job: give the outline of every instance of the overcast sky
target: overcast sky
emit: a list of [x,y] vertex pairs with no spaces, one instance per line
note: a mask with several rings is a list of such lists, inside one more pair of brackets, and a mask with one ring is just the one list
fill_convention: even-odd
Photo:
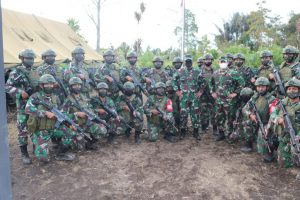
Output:
[[[174,31],[175,27],[180,25],[181,21],[181,7],[180,9],[181,0],[107,0],[102,4],[101,23],[101,48],[108,48],[111,44],[115,47],[119,46],[123,41],[131,45],[137,37],[141,37],[143,41],[143,48],[149,45],[153,48],[160,48],[164,50],[172,46],[175,48],[179,47]],[[87,39],[90,46],[95,48],[96,32],[92,22],[86,14],[91,7],[91,0],[2,0],[2,7],[51,19],[62,22],[66,22],[68,18],[74,18],[79,20],[82,35]],[[186,0],[186,8],[191,10],[196,16],[196,22],[199,28],[198,38],[204,35],[208,35],[212,39],[217,32],[215,25],[222,26],[223,22],[228,20],[237,11],[246,14],[257,8],[256,4],[259,0],[225,0],[209,0],[205,1],[201,0]],[[267,6],[271,9],[273,14],[279,14],[282,18],[282,22],[286,22],[291,12],[300,13],[299,0],[286,0],[282,1],[274,0],[267,0]],[[139,28],[134,17],[134,11],[138,11],[140,2],[144,2],[146,6],[146,10],[139,26]]]

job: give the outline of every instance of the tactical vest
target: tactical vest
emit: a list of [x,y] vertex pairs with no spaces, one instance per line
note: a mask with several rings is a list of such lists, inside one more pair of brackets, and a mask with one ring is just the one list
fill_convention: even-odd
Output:
[[[88,103],[87,102],[88,100],[81,94],[80,93],[79,97],[71,96],[70,96],[67,98],[71,101],[70,110],[69,108],[69,113],[75,114],[73,113],[78,112],[79,112],[81,111],[74,106],[71,105],[74,104],[78,104],[83,108],[89,109]],[[86,122],[87,120],[83,118],[79,118],[79,116],[77,120],[76,119],[77,124],[81,126],[82,125],[86,124]],[[74,97],[76,98],[76,100],[73,98]]]
[[17,69],[18,70],[24,75],[28,82],[30,86],[33,90],[33,93],[37,91],[38,91],[39,81],[39,76],[37,70],[32,68],[29,70],[24,67],[24,66],[21,66],[17,67]]
[[264,77],[269,79],[269,74],[273,73],[272,72],[272,67],[270,66],[264,67],[266,66],[261,66],[258,71],[258,75],[256,76],[260,77]]
[[[166,110],[166,106],[165,108],[168,98],[166,96],[162,98],[161,99],[154,96],[153,95],[153,99],[152,106],[150,106],[150,109],[155,109],[157,105],[162,111],[165,111]],[[162,121],[160,116],[158,115],[152,115],[148,120],[149,122],[157,124],[161,122]]]
[[263,124],[267,124],[270,116],[269,109],[269,105],[270,101],[269,103],[270,97],[271,95],[269,94],[267,94],[263,96],[260,95],[256,96],[255,104],[257,108],[258,112],[258,113],[260,116],[263,123]]
[[[31,133],[33,133],[37,131],[46,130],[53,130],[55,127],[56,119],[48,119],[45,115],[45,117],[40,118],[30,115],[28,120],[27,123],[28,131]],[[50,96],[49,99],[44,96],[41,96],[40,94],[36,97],[39,99],[53,105],[57,105],[57,96],[53,95]],[[39,110],[44,110],[49,111],[44,106],[40,105],[38,105],[37,108]]]
[[291,121],[294,129],[296,133],[297,134],[300,129],[300,102],[296,103],[298,104],[290,105],[289,98],[285,98],[282,102],[285,107]]

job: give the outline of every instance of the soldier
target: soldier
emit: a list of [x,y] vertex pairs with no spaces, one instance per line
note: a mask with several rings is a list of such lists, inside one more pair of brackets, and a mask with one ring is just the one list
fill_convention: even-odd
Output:
[[220,65],[220,69],[214,72],[212,79],[212,83],[213,93],[212,95],[215,100],[216,110],[216,119],[218,130],[218,135],[215,141],[220,141],[225,139],[225,135],[226,129],[225,123],[227,122],[227,131],[229,136],[233,130],[233,123],[235,118],[236,108],[233,107],[236,105],[238,100],[238,96],[240,92],[245,85],[243,77],[234,69],[227,69],[227,63]]
[[[202,126],[202,130],[205,131],[208,129],[209,124],[210,120],[213,127],[213,132],[216,133],[217,131],[217,126],[215,120],[215,113],[213,112],[214,102],[210,92],[212,91],[212,87],[211,82],[213,74],[213,70],[212,65],[214,59],[212,55],[210,54],[206,54],[203,58],[204,63],[201,68],[200,71],[201,76],[204,78],[207,84],[208,85],[204,87],[207,87],[206,91],[209,91],[202,95],[200,99],[202,107],[203,108],[201,118]],[[219,61],[221,62],[219,63],[225,62],[227,61],[223,59]]]
[[109,84],[108,96],[114,100],[114,101],[118,98],[120,90],[121,92],[123,83],[122,85],[120,78],[120,71],[119,67],[115,62],[115,55],[113,51],[111,50],[106,50],[103,54],[104,62],[102,66],[97,69],[95,75],[94,74],[94,79],[97,84],[101,82],[106,82],[108,86]]
[[245,86],[247,87],[251,87],[252,88],[255,81],[254,77],[255,73],[254,72],[250,67],[247,67],[243,64],[245,64],[245,57],[242,53],[239,53],[235,54],[233,59],[236,71],[242,76],[245,82]]
[[285,83],[293,77],[300,78],[300,66],[298,58],[299,52],[299,50],[292,46],[289,45],[284,48],[282,53],[283,53],[284,62],[280,65],[279,69],[279,73],[283,83]]
[[28,135],[29,133],[27,128],[27,124],[28,116],[25,112],[25,108],[28,97],[36,91],[37,91],[38,81],[38,76],[37,72],[33,68],[34,60],[36,56],[34,52],[30,49],[23,49],[19,54],[19,59],[21,60],[21,64],[14,69],[10,74],[5,86],[5,91],[9,94],[16,99],[17,117],[18,140],[21,151],[23,164],[31,164],[31,160],[28,153],[27,149],[28,141]]
[[258,70],[256,78],[260,77],[264,77],[269,79],[270,83],[269,89],[272,94],[275,89],[276,86],[274,81],[273,68],[275,67],[272,60],[273,60],[273,56],[271,52],[267,50],[265,50],[261,52],[260,57],[261,61],[261,65]]
[[181,69],[183,62],[181,58],[179,57],[175,57],[172,62],[173,67],[172,72],[172,77],[171,75],[170,79],[171,81],[175,73],[177,72]]
[[[121,117],[125,120],[127,124],[134,128],[135,136],[134,135],[135,141],[138,145],[141,141],[140,140],[140,136],[143,126],[143,110],[142,108],[143,104],[139,97],[138,97],[134,94],[135,92],[135,88],[133,83],[128,81],[127,83],[126,81],[123,87],[124,89],[124,94],[120,96],[117,100],[116,107],[117,107],[117,111]],[[121,128],[125,134],[129,139],[131,131],[131,129],[127,127],[121,126]]]
[[168,98],[172,100],[173,114],[175,121],[175,126],[178,128],[176,129],[180,129],[180,101],[178,96],[177,96],[172,84],[172,81],[170,80],[169,79],[166,83],[166,94]]
[[106,128],[102,124],[98,124],[92,121],[89,121],[87,114],[82,110],[85,109],[88,111],[86,112],[91,112],[93,113],[92,109],[92,105],[90,104],[89,100],[82,92],[82,84],[83,84],[81,79],[77,77],[72,77],[69,82],[69,86],[70,94],[65,101],[62,107],[63,111],[68,114],[68,116],[72,119],[87,133],[89,133],[92,140],[86,142],[86,149],[91,150],[95,150],[98,148],[96,142],[101,138],[106,136],[107,132]]
[[[56,155],[56,159],[59,160],[70,161],[74,159],[75,155],[66,153],[70,146],[72,146],[77,139],[77,134],[66,126],[62,124],[58,127],[56,127],[56,122],[57,122],[55,114],[50,111],[44,104],[55,107],[59,109],[61,105],[60,100],[58,96],[54,94],[54,86],[56,82],[53,76],[48,74],[44,74],[46,75],[41,76],[39,80],[41,91],[34,93],[29,99],[26,105],[25,112],[30,116],[28,120],[28,126],[32,131],[32,141],[34,145],[34,153],[39,160],[44,163],[48,163],[50,161],[49,148],[49,142],[51,138],[56,138],[60,141]],[[76,130],[75,127],[70,127],[74,130]]]
[[154,66],[154,68],[151,68],[144,78],[146,82],[147,86],[147,90],[148,90],[150,94],[154,94],[153,92],[155,85],[157,82],[161,82],[166,83],[166,82],[168,79],[168,75],[166,71],[162,68],[164,63],[162,59],[160,57],[156,56],[157,57],[154,57],[152,61]]
[[[287,167],[298,166],[299,168],[299,157],[297,157],[298,152],[291,143],[291,138],[289,132],[285,123],[283,110],[277,107],[277,113],[275,110],[272,114],[271,119],[273,119],[271,124],[275,126],[275,129],[278,134],[279,143],[278,152],[278,158],[279,166],[282,167],[289,168]],[[292,124],[292,128],[295,132],[296,137],[295,139],[299,141],[300,133],[299,129],[300,125],[300,103],[299,99],[300,89],[300,81],[295,78],[293,78],[286,83],[286,89],[287,97],[281,101],[283,106],[287,112],[287,116],[288,116]],[[296,177],[299,181],[300,176],[300,172]]]
[[231,53],[227,53],[225,57],[226,57],[227,63],[227,68],[230,69],[234,68],[234,64],[233,61],[234,57]]
[[201,69],[204,63],[204,59],[205,58],[202,57],[198,58],[197,62],[199,69]]
[[[200,135],[202,132],[200,116],[200,98],[203,93],[205,79],[199,76],[200,72],[199,69],[194,69],[192,66],[192,59],[190,56],[186,56],[185,61],[185,67],[180,71],[179,78],[173,79],[173,87],[176,93],[180,100],[180,128],[181,126],[180,138],[183,139],[186,134],[188,115],[190,114],[192,121],[193,135],[197,140],[201,140]],[[201,79],[201,85],[199,80]]]
[[[241,150],[247,153],[252,151],[253,147],[254,140],[257,134],[257,149],[259,153],[263,155],[263,162],[269,162],[273,161],[274,157],[273,156],[273,152],[274,148],[267,149],[269,144],[264,138],[264,134],[259,127],[259,122],[257,116],[257,114],[259,115],[264,129],[268,123],[270,116],[270,104],[274,104],[276,102],[276,98],[269,92],[268,93],[268,88],[270,84],[269,80],[265,77],[259,77],[255,83],[256,88],[256,92],[249,101],[243,109],[243,114],[250,119],[252,123],[250,125],[251,127],[247,130],[253,130],[246,133],[246,142],[244,146]],[[252,107],[251,103],[255,104],[258,112],[259,113],[255,113],[253,106]]]
[[148,130],[149,138],[148,136],[149,141],[153,142],[157,141],[159,133],[164,133],[164,139],[165,139],[172,143],[176,142],[172,135],[174,135],[175,130],[174,129],[174,119],[172,113],[172,102],[165,94],[165,84],[161,82],[159,82],[155,84],[155,95],[150,96],[144,106],[144,113],[145,113],[147,117],[147,122]]
[[144,92],[147,97],[148,95],[148,93],[144,87],[144,84],[145,82],[141,73],[141,71],[136,64],[137,60],[137,54],[134,52],[130,52],[127,56],[127,60],[129,64],[129,66],[127,67],[123,67],[120,72],[120,79],[123,84],[128,81],[133,82],[135,86],[135,92],[136,94],[141,100],[143,103],[142,92]]
[[108,143],[113,144],[118,144],[115,140],[116,135],[117,127],[120,121],[120,119],[116,111],[116,109],[114,101],[109,97],[108,96],[108,92],[109,88],[107,84],[105,82],[102,82],[98,83],[96,88],[98,92],[98,96],[91,99],[91,102],[93,106],[93,109],[97,112],[99,117],[104,120],[110,124],[110,128],[108,131]]
[[93,88],[95,85],[92,80],[91,81],[90,75],[87,70],[85,65],[84,64],[85,52],[83,48],[79,46],[77,46],[72,52],[72,61],[69,66],[69,69],[64,72],[64,81],[65,85],[68,85],[69,81],[72,77],[77,77],[81,79],[83,83],[82,92],[83,92],[85,96],[90,97],[91,93],[93,92]]
[[56,53],[51,49],[47,49],[47,50],[43,52],[41,56],[44,62],[42,65],[37,68],[37,73],[38,71],[39,76],[41,76],[45,74],[49,74],[53,76],[56,80],[58,83],[59,84],[55,86],[55,92],[60,98],[63,103],[64,99],[68,96],[68,91],[63,82],[63,74],[62,70],[60,70],[58,66],[55,65],[55,61]]

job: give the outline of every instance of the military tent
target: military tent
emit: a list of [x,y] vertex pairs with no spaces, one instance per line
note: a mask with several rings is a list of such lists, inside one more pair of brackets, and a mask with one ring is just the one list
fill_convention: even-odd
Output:
[[101,60],[101,56],[94,50],[85,43],[67,24],[40,17],[34,15],[26,14],[6,9],[2,9],[3,28],[4,62],[6,67],[20,62],[18,58],[18,54],[22,49],[29,48],[33,49],[37,55],[37,62],[41,62],[41,53],[45,50],[51,48],[57,53],[56,59],[59,60],[71,59],[71,52],[76,45],[80,45],[86,50],[85,60]]

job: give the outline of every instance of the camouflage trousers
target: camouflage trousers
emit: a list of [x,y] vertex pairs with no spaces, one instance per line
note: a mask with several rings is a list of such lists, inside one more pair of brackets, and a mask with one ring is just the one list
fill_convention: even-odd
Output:
[[233,105],[225,104],[216,104],[216,116],[217,126],[219,131],[227,132],[228,136],[229,135],[233,132],[233,125],[235,117],[235,110]]
[[246,143],[251,142],[251,143],[257,141],[257,129],[258,127],[254,125],[253,124],[247,117],[243,117],[242,122],[237,125],[239,130],[241,131],[241,139],[245,141]]
[[217,111],[213,108],[216,106],[212,103],[208,102],[201,102],[201,112],[200,119],[202,123],[202,125],[207,126],[208,126],[210,122],[213,126],[217,125],[215,117],[216,113],[214,112]]
[[284,136],[286,137],[279,137],[279,141],[278,154],[278,160],[279,166],[287,168],[295,166],[300,166],[300,164],[295,152],[296,152],[293,146],[291,145],[290,141],[289,136]]
[[195,94],[191,95],[189,98],[187,94],[184,94],[180,101],[180,125],[181,129],[185,129],[187,128],[188,120],[188,115],[190,115],[192,123],[192,127],[194,128],[198,128],[200,133],[202,131],[201,129],[202,125],[200,116],[201,114],[200,105],[200,101],[195,96]]
[[17,113],[17,122],[18,136],[18,140],[19,146],[29,145],[28,144],[28,139],[29,133],[27,127],[27,125],[28,115],[24,113],[26,112],[23,110],[18,110]]
[[[156,116],[150,116],[152,117],[147,117],[147,122],[148,136],[148,140],[152,142],[158,141],[157,140],[160,132],[161,133],[169,133],[173,135],[175,134],[175,131],[172,125],[165,121],[160,117]],[[167,117],[174,123],[174,119],[171,113]]]
[[41,130],[34,132],[32,136],[32,140],[34,147],[34,153],[36,157],[40,160],[48,160],[50,159],[49,150],[49,141],[51,141],[51,139],[61,139],[61,144],[68,147],[76,147],[78,141],[77,137],[77,133],[73,131],[65,126],[62,126],[57,129],[47,130]]
[[[129,124],[133,129],[134,127],[135,131],[141,132],[143,128],[143,113],[141,112],[136,111],[138,116],[141,118],[132,116],[129,112],[124,113],[120,113],[120,115],[124,120],[127,124]],[[128,128],[124,124],[120,123],[118,123],[118,132],[120,132],[120,134],[124,134]]]
[[82,127],[86,133],[89,133],[92,138],[98,140],[107,136],[107,130],[103,125],[95,123],[96,122],[87,122],[85,126],[84,124]]

